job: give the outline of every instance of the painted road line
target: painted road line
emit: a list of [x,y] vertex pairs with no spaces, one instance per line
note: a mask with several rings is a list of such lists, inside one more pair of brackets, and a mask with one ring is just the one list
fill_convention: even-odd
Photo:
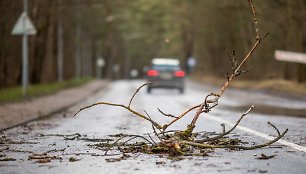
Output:
[[[247,127],[238,125],[237,128],[241,130],[255,135],[263,138],[268,140],[272,140],[276,138],[271,136],[270,136],[266,134],[260,132],[249,128]],[[298,145],[294,143],[283,140],[282,141],[281,139],[276,142],[292,148],[301,151],[306,152],[306,147]],[[211,116],[212,115],[208,116],[208,115],[204,118],[226,124],[230,126],[234,126],[235,124],[223,119],[219,117]]]

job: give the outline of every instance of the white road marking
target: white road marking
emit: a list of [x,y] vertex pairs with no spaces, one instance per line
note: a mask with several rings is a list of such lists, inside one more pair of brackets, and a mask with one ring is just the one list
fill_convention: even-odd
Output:
[[[237,128],[241,130],[255,135],[266,139],[268,140],[272,140],[275,138],[273,137],[268,135],[255,130],[251,129],[250,128],[238,125]],[[279,139],[281,140],[276,141],[279,143],[292,148],[301,151],[306,152],[306,147],[298,145],[294,143],[283,140]],[[208,116],[207,114],[206,118],[208,119],[222,123],[224,123],[230,126],[234,126],[235,124],[223,119],[219,117],[213,116]]]

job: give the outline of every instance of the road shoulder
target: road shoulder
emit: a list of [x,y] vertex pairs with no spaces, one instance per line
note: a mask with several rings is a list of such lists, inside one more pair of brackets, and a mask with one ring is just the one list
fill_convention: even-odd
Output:
[[[306,101],[306,84],[304,83],[299,83],[291,81],[287,81],[282,79],[260,80],[246,80],[236,79],[238,80],[233,80],[230,85],[231,90],[232,89],[236,89],[255,92],[269,94],[292,99]],[[194,81],[201,83],[210,84],[217,87],[221,87],[226,81],[226,79],[218,77],[213,76],[209,76],[201,77],[197,75],[196,75],[191,78]]]
[[6,130],[6,129],[26,123],[30,121],[34,120],[62,111],[75,104],[82,101],[97,92],[103,88],[107,86],[108,82],[104,81],[95,80],[83,85],[62,90],[52,94],[44,96],[38,97],[28,100],[18,102],[6,103],[0,105],[0,118],[1,116],[0,125],[0,131]]

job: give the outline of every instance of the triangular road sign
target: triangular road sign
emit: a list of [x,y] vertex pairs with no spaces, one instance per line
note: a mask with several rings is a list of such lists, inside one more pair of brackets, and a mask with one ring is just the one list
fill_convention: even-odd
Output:
[[21,35],[25,34],[30,35],[34,35],[36,34],[36,30],[33,24],[28,16],[24,11],[19,18],[14,26],[13,30],[12,30],[11,34],[16,35]]

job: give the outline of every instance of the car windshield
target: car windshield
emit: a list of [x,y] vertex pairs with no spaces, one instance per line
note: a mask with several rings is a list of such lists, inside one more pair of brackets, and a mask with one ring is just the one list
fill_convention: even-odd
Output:
[[173,71],[178,70],[181,68],[179,66],[171,65],[152,65],[152,69],[159,70],[159,71],[172,70]]

